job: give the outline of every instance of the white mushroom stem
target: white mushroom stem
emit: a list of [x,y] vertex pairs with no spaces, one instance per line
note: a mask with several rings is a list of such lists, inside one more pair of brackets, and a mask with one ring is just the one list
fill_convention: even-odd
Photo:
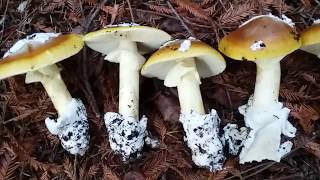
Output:
[[69,104],[72,100],[72,97],[67,89],[67,88],[64,82],[61,77],[60,73],[60,69],[54,64],[37,70],[35,71],[28,72],[26,75],[26,83],[41,82],[45,89],[59,115],[62,116],[68,108],[67,108]]
[[138,119],[139,117],[139,84],[140,70],[142,66],[146,59],[141,55],[138,52],[136,43],[126,40],[121,40],[118,49],[114,51],[107,55],[105,59],[112,62],[120,62],[119,89],[119,114],[125,116],[129,116]]
[[257,71],[255,87],[254,95],[253,100],[253,107],[258,108],[266,108],[278,101],[279,93],[280,80],[281,76],[280,61],[283,57],[275,59],[269,60],[260,60],[256,61],[257,67]]
[[199,85],[201,84],[200,78],[196,68],[196,66],[195,62],[193,58],[189,58],[189,59],[180,60],[169,72],[166,77],[165,80],[164,84],[168,87],[173,87],[177,86],[181,110],[181,112],[187,112],[194,111],[200,114],[205,114],[202,98]]

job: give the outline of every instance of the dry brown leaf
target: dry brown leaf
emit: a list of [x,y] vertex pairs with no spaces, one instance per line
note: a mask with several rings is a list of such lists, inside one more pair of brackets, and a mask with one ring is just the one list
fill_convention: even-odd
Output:
[[112,171],[108,166],[103,165],[103,175],[104,179],[113,180],[120,180],[120,178],[114,173]]
[[306,150],[314,155],[319,159],[320,159],[320,144],[319,144],[315,142],[310,142],[308,143],[304,146]]
[[314,122],[320,119],[320,116],[318,112],[311,106],[304,104],[292,104],[287,102],[286,105],[291,111],[290,113],[293,117],[297,119],[299,124],[301,125],[305,132],[309,134],[309,133],[313,132],[314,128]]

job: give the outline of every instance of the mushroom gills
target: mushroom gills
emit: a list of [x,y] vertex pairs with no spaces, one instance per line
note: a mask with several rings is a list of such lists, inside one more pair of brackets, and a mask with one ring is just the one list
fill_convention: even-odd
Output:
[[192,159],[195,164],[201,167],[207,167],[212,171],[221,170],[223,166],[225,159],[226,159],[223,152],[223,147],[219,133],[220,119],[216,111],[213,108],[210,113],[206,114],[200,114],[194,111],[189,112],[181,114],[179,120],[182,124],[185,132],[185,136],[184,138],[188,146],[191,150],[192,155]]
[[205,114],[202,98],[199,85],[201,84],[200,77],[197,70],[194,58],[187,58],[189,59],[178,60],[175,66],[170,70],[165,78],[164,82],[165,86],[170,87],[177,87],[179,98],[181,110],[182,113],[187,113],[191,111],[195,111],[201,114]]

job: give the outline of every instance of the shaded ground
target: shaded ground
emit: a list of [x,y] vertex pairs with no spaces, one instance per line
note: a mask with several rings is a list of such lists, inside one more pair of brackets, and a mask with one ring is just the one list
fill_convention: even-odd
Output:
[[[148,127],[152,134],[161,139],[160,148],[154,150],[145,148],[142,159],[124,165],[118,156],[113,154],[107,142],[106,131],[102,118],[97,117],[107,111],[117,111],[118,65],[104,62],[100,54],[85,48],[82,52],[62,63],[62,74],[72,95],[83,99],[88,108],[92,138],[89,150],[85,156],[77,159],[63,150],[57,138],[48,132],[43,121],[47,117],[55,117],[56,113],[50,100],[40,84],[24,85],[24,75],[0,81],[0,179],[102,179],[145,179],[254,179],[319,179],[320,173],[319,115],[320,111],[320,61],[316,57],[298,50],[285,58],[282,62],[282,77],[280,98],[291,110],[290,120],[299,130],[294,142],[296,147],[279,163],[271,162],[253,163],[240,166],[236,157],[228,156],[225,170],[215,173],[195,167],[191,160],[191,156],[183,141],[183,131],[178,119],[179,108],[176,89],[165,88],[160,80],[142,78],[141,86],[141,112],[149,117]],[[278,0],[202,0],[170,0],[170,3],[185,23],[184,26],[166,2],[161,0],[107,1],[102,5],[96,0],[53,0],[49,1],[35,0],[29,1],[24,12],[18,12],[17,7],[23,1],[13,0],[1,0],[0,5],[0,56],[17,40],[35,32],[74,32],[83,33],[101,28],[105,25],[131,21],[145,25],[159,27],[177,38],[185,38],[191,35],[216,47],[219,39],[225,34],[233,30],[250,17],[271,12],[276,15],[284,13],[296,23],[299,32],[315,19],[320,18],[320,2],[316,0],[296,0],[292,1]],[[228,65],[226,70],[220,75],[203,80],[201,88],[206,109],[215,108],[222,119],[223,124],[230,122],[243,124],[243,118],[237,110],[238,106],[244,104],[253,91],[255,76],[255,65],[249,62],[236,62],[226,58]]]

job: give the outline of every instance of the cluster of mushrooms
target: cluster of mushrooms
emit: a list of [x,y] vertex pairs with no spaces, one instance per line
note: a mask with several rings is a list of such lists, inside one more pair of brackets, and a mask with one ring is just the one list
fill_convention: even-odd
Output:
[[[208,110],[204,108],[200,89],[201,79],[219,74],[226,68],[226,63],[222,55],[216,50],[203,42],[193,38],[181,40],[171,40],[171,36],[165,32],[155,28],[133,24],[122,24],[114,26],[110,26],[95,32],[91,32],[83,36],[77,34],[37,33],[17,42],[4,56],[0,63],[0,79],[4,79],[12,76],[26,73],[25,83],[41,82],[58,113],[59,117],[55,119],[46,118],[45,123],[51,133],[58,136],[64,149],[75,155],[84,155],[89,146],[89,124],[85,107],[81,100],[72,97],[60,75],[61,68],[55,64],[76,54],[80,51],[85,44],[92,49],[105,55],[105,60],[119,64],[119,107],[118,112],[108,112],[103,116],[108,133],[110,146],[115,152],[122,155],[124,161],[139,157],[145,143],[157,142],[149,137],[147,130],[147,119],[145,115],[139,118],[139,86],[140,72],[143,76],[164,80],[164,85],[168,87],[177,87],[181,110],[179,121],[182,123],[185,133],[185,140],[192,153],[192,158],[195,164],[201,167],[205,167],[213,171],[222,169],[225,159],[225,149],[228,149],[230,154],[236,155],[240,152],[240,163],[267,160],[280,161],[281,157],[290,151],[293,145],[289,140],[281,143],[281,134],[291,138],[295,137],[296,129],[288,120],[290,110],[278,101],[281,72],[280,67],[280,60],[293,51],[300,49],[316,55],[320,58],[320,23],[316,21],[299,36],[296,31],[292,22],[284,16],[281,18],[271,15],[257,16],[244,23],[236,30],[223,38],[219,43],[219,50],[225,55],[236,60],[246,60],[256,62],[257,70],[255,89],[247,104],[239,107],[239,111],[244,117],[246,127],[239,128],[234,124],[228,124],[222,128],[218,114],[214,109]],[[147,61],[143,55],[155,51]]]

